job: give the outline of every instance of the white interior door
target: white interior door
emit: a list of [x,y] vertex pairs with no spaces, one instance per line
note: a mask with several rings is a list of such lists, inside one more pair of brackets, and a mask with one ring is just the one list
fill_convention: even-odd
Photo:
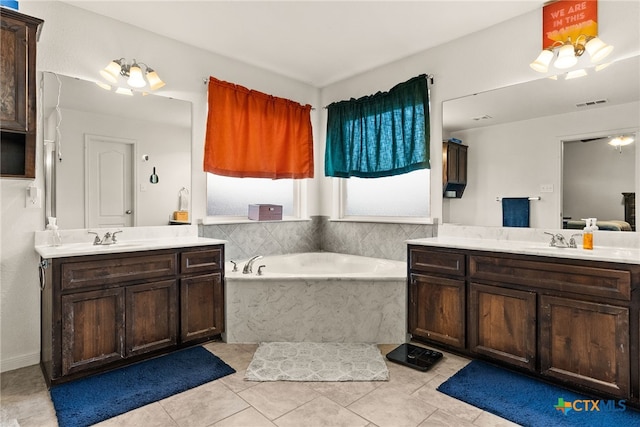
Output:
[[87,228],[108,228],[133,226],[133,162],[135,142],[130,140],[92,135],[85,135],[85,180],[86,184],[85,205],[85,223]]

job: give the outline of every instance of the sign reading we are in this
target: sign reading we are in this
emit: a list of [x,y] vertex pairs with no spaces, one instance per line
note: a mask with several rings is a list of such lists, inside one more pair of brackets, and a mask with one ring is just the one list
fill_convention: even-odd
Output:
[[597,0],[582,0],[578,1],[561,0],[546,4],[543,8],[543,32],[542,36],[543,42],[543,49],[550,48],[556,42],[564,42],[570,39],[573,43],[580,35],[589,36],[597,36],[598,32],[597,25]]

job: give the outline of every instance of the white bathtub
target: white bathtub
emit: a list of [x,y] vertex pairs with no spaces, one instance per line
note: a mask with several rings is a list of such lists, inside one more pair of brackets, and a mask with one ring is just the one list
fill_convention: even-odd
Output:
[[[327,252],[312,252],[269,256],[258,259],[253,263],[253,274],[242,274],[243,268],[247,260],[237,262],[238,272],[232,272],[233,264],[229,261],[226,266],[226,276],[232,278],[264,280],[279,278],[312,278],[316,279],[355,278],[364,278],[371,280],[406,279],[406,262],[352,255]],[[264,265],[261,276],[257,276],[258,267]]]
[[[253,264],[253,274],[243,274],[242,270],[246,260],[237,263],[238,271],[232,272],[232,263],[225,266],[226,341],[238,343],[257,343],[265,341],[285,341],[403,343],[407,337],[407,297],[406,266],[404,262],[325,252],[269,256],[259,259]],[[262,276],[256,275],[259,265],[265,265]]]

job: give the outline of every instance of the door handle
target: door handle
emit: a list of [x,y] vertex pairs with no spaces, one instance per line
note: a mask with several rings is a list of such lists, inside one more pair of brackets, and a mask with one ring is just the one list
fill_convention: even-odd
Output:
[[130,215],[132,212],[132,210],[128,209],[130,210],[126,210],[125,213],[126,214]]

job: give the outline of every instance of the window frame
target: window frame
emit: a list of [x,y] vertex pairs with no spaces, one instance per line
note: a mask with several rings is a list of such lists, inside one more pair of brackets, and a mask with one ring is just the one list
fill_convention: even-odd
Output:
[[[431,215],[433,198],[432,197],[431,185],[429,185],[429,211],[426,217],[408,216],[400,216],[358,215],[346,215],[347,193],[346,188],[347,178],[340,178],[332,177],[332,211],[330,221],[341,222],[361,222],[384,223],[422,224],[429,224],[427,225],[437,224],[437,222]],[[432,169],[429,169],[429,174],[432,175]]]
[[[282,220],[277,220],[278,222],[287,221],[304,221],[309,220],[308,209],[308,183],[309,179],[289,179],[294,182],[292,187],[293,195],[293,215],[283,216]],[[245,215],[210,215],[208,213],[202,221],[203,225],[221,224],[230,223],[251,223],[260,222],[248,219],[248,213]],[[205,206],[208,206],[208,178],[206,181],[206,201]],[[264,178],[266,181],[271,179]],[[260,221],[261,222],[270,222],[268,221]]]

